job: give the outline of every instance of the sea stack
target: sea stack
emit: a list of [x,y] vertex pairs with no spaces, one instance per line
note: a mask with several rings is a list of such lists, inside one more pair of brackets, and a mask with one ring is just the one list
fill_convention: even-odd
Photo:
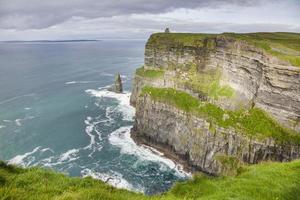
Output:
[[118,93],[122,93],[123,91],[122,82],[120,74],[118,73],[116,76],[115,80],[114,91],[114,92]]

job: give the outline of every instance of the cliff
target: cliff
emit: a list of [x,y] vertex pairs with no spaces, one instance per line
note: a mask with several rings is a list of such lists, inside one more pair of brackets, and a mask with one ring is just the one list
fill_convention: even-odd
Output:
[[135,76],[131,102],[136,108],[136,119],[133,131],[134,136],[168,149],[187,160],[191,166],[209,173],[217,174],[230,170],[232,164],[245,163],[257,163],[265,160],[288,161],[300,157],[300,69],[299,65],[300,55],[300,34],[286,33],[268,33],[238,34],[228,33],[216,35],[208,34],[168,34],[158,33],[151,36],[146,45],[145,54],[145,63],[143,68],[138,69]]

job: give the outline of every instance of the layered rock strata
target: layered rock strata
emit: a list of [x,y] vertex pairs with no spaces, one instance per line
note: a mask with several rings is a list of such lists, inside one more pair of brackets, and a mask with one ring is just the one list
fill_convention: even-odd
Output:
[[247,42],[221,35],[217,35],[212,37],[202,38],[200,44],[194,45],[184,45],[166,40],[154,40],[155,35],[151,37],[146,45],[144,70],[163,70],[164,74],[156,77],[147,77],[136,74],[130,103],[136,107],[136,119],[133,131],[136,136],[146,138],[150,141],[168,146],[173,152],[186,158],[193,167],[214,174],[220,174],[224,167],[218,158],[223,155],[237,158],[240,162],[251,163],[256,163],[266,160],[287,161],[300,157],[299,145],[292,142],[285,143],[279,142],[272,138],[258,139],[243,133],[243,131],[228,127],[224,128],[203,117],[193,115],[166,103],[153,100],[150,95],[141,93],[145,85],[157,88],[171,88],[185,92],[202,101],[216,105],[225,110],[234,110],[258,108],[264,111],[278,122],[281,126],[292,130],[296,134],[300,132],[300,69],[267,53],[263,50]]

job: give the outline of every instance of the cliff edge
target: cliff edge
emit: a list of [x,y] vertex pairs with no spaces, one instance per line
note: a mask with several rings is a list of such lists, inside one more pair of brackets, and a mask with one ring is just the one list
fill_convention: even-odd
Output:
[[136,71],[131,99],[131,104],[136,107],[136,120],[132,131],[135,138],[140,138],[149,143],[168,149],[185,160],[195,169],[214,174],[226,173],[240,163],[256,163],[267,160],[282,161],[288,161],[300,157],[300,48],[300,34],[292,33],[263,33],[237,34],[231,33],[215,34],[156,33],[151,36],[146,45],[144,66]]

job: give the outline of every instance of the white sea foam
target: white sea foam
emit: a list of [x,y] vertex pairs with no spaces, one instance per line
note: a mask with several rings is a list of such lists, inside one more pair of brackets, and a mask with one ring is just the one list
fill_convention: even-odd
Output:
[[77,149],[73,149],[69,150],[66,152],[60,155],[59,160],[58,158],[58,162],[64,162],[68,161],[68,162],[76,160],[79,158],[77,154],[78,154],[79,150]]
[[31,108],[30,107],[26,107],[23,109],[27,110],[31,110]]
[[76,81],[70,81],[65,83],[67,85],[73,84],[76,84]]
[[85,131],[90,138],[90,144],[84,148],[87,149],[91,149],[93,144],[95,144],[95,137],[92,133],[92,132],[94,128],[94,124],[92,122],[91,124],[92,118],[88,116],[86,120],[84,121],[87,126],[86,125]]
[[39,150],[42,152],[50,151],[51,153],[55,153],[53,152],[55,151],[50,148],[46,148]]
[[16,119],[15,122],[17,126],[22,126],[21,119]]
[[117,172],[111,171],[108,173],[103,173],[95,172],[90,169],[84,169],[81,171],[81,175],[84,177],[90,177],[101,180],[117,188],[121,188],[126,189],[133,191],[140,192],[144,192],[144,189],[139,187],[135,187],[126,180],[123,177],[123,175]]
[[112,87],[114,85],[110,84],[112,85],[108,85],[101,87],[97,88],[100,90],[104,89],[108,89]]
[[5,128],[7,126],[1,125],[0,124],[0,129]]
[[30,152],[28,152],[22,155],[18,155],[8,161],[9,164],[14,164],[24,166],[28,166],[28,164],[29,163],[25,162],[25,159],[37,152],[37,151],[41,149],[41,146],[36,147],[34,150],[33,150]]
[[102,134],[98,129],[97,131],[96,125],[102,121],[93,121],[93,118],[89,116],[88,116],[86,120],[84,121],[86,125],[85,131],[86,133],[90,138],[90,143],[85,147],[82,149],[87,149],[92,150],[89,155],[91,158],[92,154],[96,151],[100,151],[102,149],[102,145],[98,142],[96,140],[96,135],[99,141],[102,141]]
[[10,120],[3,120],[3,122],[9,123],[13,122]]
[[108,73],[106,73],[106,72],[102,72],[100,75],[104,76],[108,76],[112,77],[116,75]]
[[98,82],[100,81],[70,81],[65,83],[66,85],[77,84],[85,84]]
[[110,134],[109,138],[109,142],[113,145],[118,147],[121,149],[121,153],[124,154],[134,155],[138,157],[139,159],[153,162],[157,162],[161,164],[162,164],[161,170],[165,168],[164,165],[170,167],[168,168],[174,169],[177,175],[183,177],[191,176],[191,174],[183,170],[183,166],[178,164],[177,164],[171,160],[163,156],[164,154],[150,147],[143,145],[140,146],[136,144],[130,136],[130,132],[131,126],[125,126],[127,127],[122,127],[116,130]]
[[117,108],[123,115],[123,119],[128,121],[132,121],[135,113],[135,110],[132,106],[131,107],[129,102],[130,98],[130,94],[132,94],[128,92],[122,93],[116,93],[111,91],[105,90],[96,90],[90,89],[85,91],[92,96],[99,98],[104,98],[102,97],[116,99],[119,103],[118,107]]
[[43,165],[41,166],[47,167],[51,167],[57,164],[58,163],[53,163],[53,161],[51,161],[55,158],[54,156],[50,156],[50,157],[43,159],[33,165],[34,166]]

